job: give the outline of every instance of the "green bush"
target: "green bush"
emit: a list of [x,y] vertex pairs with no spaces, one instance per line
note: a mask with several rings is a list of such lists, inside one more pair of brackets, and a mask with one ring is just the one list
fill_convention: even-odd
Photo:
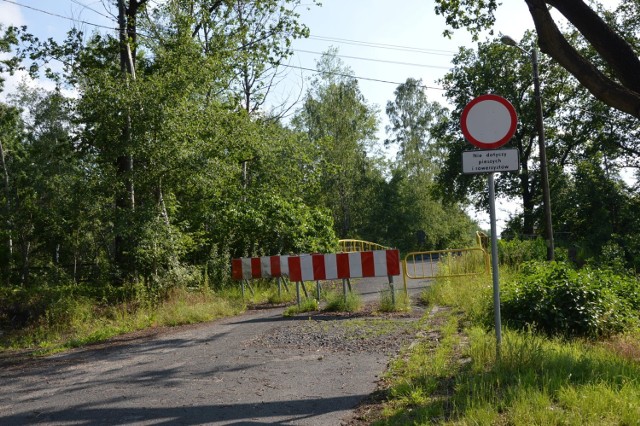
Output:
[[359,294],[350,291],[345,295],[341,292],[335,291],[331,291],[326,294],[327,303],[323,310],[329,312],[357,312],[361,309],[363,304],[362,299]]
[[[519,267],[522,263],[530,261],[544,261],[547,257],[547,249],[545,240],[541,238],[522,240],[516,238],[511,240],[498,240],[498,244],[499,260],[500,264],[507,266]],[[568,260],[568,249],[556,246],[554,252],[555,260],[564,261]]]
[[534,260],[539,260],[541,261],[546,259],[547,251],[545,241],[538,237],[537,239],[527,240],[514,239],[510,240],[506,240],[502,239],[498,241],[499,260],[501,264],[511,266],[517,266],[524,262]]
[[310,312],[317,311],[319,307],[318,300],[311,298],[306,298],[301,301],[300,305],[293,305],[286,308],[283,313],[283,316],[290,317],[300,313]]
[[380,297],[379,312],[407,312],[411,311],[411,302],[410,297],[407,296],[404,291],[396,291],[394,296],[391,290],[380,291]]
[[534,328],[549,335],[561,335],[567,337],[580,336],[594,338],[619,333],[638,323],[638,311],[640,307],[639,282],[635,277],[618,275],[609,270],[586,268],[575,270],[569,264],[561,262],[528,262],[523,265],[521,271],[509,282],[504,284],[501,310],[505,322],[519,328]]

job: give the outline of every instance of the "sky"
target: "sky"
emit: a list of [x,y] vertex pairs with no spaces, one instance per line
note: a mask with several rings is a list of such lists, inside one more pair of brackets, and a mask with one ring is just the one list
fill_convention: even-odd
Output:
[[[410,77],[422,80],[427,87],[427,95],[430,100],[446,104],[437,80],[449,70],[453,56],[460,46],[475,47],[470,36],[465,30],[457,30],[451,40],[441,35],[446,28],[444,18],[435,14],[433,0],[322,0],[322,7],[314,6],[310,2],[299,9],[302,22],[310,28],[311,36],[307,39],[296,40],[293,45],[294,52],[287,75],[275,96],[274,102],[297,99],[308,87],[308,80],[314,73],[301,68],[315,69],[317,59],[331,46],[338,48],[338,55],[345,65],[349,66],[358,79],[361,92],[370,104],[377,105],[380,111],[381,125],[379,135],[384,138],[385,115],[384,108],[387,102],[394,100],[394,89]],[[27,25],[29,31],[42,39],[50,37],[62,41],[66,32],[75,25],[87,32],[108,30],[100,26],[113,27],[117,26],[102,3],[112,3],[111,0],[0,0],[0,25]],[[533,29],[533,23],[524,0],[504,0],[496,15],[495,33],[507,34],[519,41],[526,29]],[[506,219],[517,209],[517,203],[498,201],[498,230],[502,228]],[[483,227],[488,228],[488,212],[469,212]],[[20,77],[7,80],[5,91],[10,92]]]

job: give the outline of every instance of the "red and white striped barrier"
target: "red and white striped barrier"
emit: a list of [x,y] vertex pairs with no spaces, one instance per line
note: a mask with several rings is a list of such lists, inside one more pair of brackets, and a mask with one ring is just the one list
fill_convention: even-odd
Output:
[[232,278],[235,280],[258,278],[277,278],[289,275],[288,256],[267,256],[255,258],[240,258],[232,259]]
[[355,278],[395,276],[400,275],[400,259],[398,250],[377,250],[362,252],[302,255],[294,256],[268,256],[256,258],[240,258],[232,260],[232,279],[239,280],[257,278],[273,278],[288,276],[291,282]]

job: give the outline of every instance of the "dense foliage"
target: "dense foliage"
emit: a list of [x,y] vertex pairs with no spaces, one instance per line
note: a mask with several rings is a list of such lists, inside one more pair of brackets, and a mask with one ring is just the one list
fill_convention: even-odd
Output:
[[[640,85],[636,77],[640,72],[640,61],[638,54],[639,29],[637,20],[639,4],[636,0],[621,0],[614,5],[606,4],[606,9],[599,1],[525,0],[536,28],[539,47],[578,80],[593,96],[609,106],[636,118],[640,118]],[[436,0],[435,12],[444,16],[449,27],[455,29],[466,27],[476,39],[481,31],[491,28],[495,21],[494,13],[499,4],[496,0],[466,0],[460,1]],[[561,31],[559,27],[564,17],[579,35],[579,40],[587,44],[594,55],[586,55],[574,38]]]
[[568,337],[580,336],[593,338],[612,335],[638,326],[640,318],[640,283],[637,278],[607,269],[596,269],[588,267],[577,270],[568,264],[561,262],[528,262],[523,265],[518,273],[503,287],[501,313],[505,322],[517,328],[530,328],[543,333]]
[[[128,301],[141,291],[156,304],[176,286],[225,288],[229,286],[231,257],[334,251],[339,237],[364,239],[408,251],[470,246],[477,225],[463,210],[470,203],[486,207],[487,193],[482,177],[460,174],[460,152],[469,147],[459,131],[459,114],[466,103],[481,92],[499,93],[511,99],[521,120],[511,145],[521,150],[521,172],[497,178],[498,195],[521,201],[523,211],[512,215],[504,235],[517,240],[503,243],[502,261],[513,264],[538,258],[541,243],[519,241],[540,234],[542,215],[530,64],[520,51],[487,39],[475,49],[461,49],[454,59],[454,68],[442,81],[452,112],[427,98],[421,79],[407,78],[384,108],[389,120],[384,141],[379,140],[380,111],[366,100],[357,79],[332,48],[322,56],[301,103],[270,108],[269,96],[283,60],[292,55],[291,40],[310,34],[295,9],[304,5],[300,0],[165,1],[117,0],[120,32],[86,35],[72,29],[65,40],[38,40],[24,28],[6,28],[0,42],[2,72],[24,71],[55,84],[53,91],[23,85],[0,104],[0,323],[14,325],[47,315],[67,294],[107,304]],[[563,236],[567,257],[579,263],[637,269],[640,259],[639,198],[636,190],[621,179],[622,166],[636,167],[639,157],[637,120],[596,101],[566,72],[547,58],[540,58],[555,230]],[[579,273],[554,265],[568,281],[615,304],[611,291],[595,287]],[[601,326],[579,318],[571,320],[576,333],[602,335],[616,330],[603,322],[609,308],[597,312]],[[607,18],[634,40],[638,23],[632,9],[622,11],[621,19]],[[596,58],[593,49],[575,31],[564,34],[585,57]],[[545,292],[577,304],[572,283],[568,293]],[[552,287],[556,279],[535,271],[536,281]],[[379,154],[382,143],[398,152],[394,160]],[[526,279],[527,297],[542,297]],[[534,48],[534,33],[527,33],[523,45]],[[290,122],[283,119],[283,111],[294,111]],[[603,277],[614,284],[620,279]]]
[[[0,223],[0,325],[19,326],[47,317],[57,318],[61,308],[94,304],[100,309],[114,303],[130,303],[140,295],[155,307],[176,288],[229,288],[231,257],[335,251],[338,237],[361,238],[407,250],[419,247],[439,248],[467,244],[477,227],[458,205],[444,206],[432,193],[433,158],[414,156],[411,166],[386,160],[378,151],[379,111],[368,104],[350,70],[337,59],[335,49],[325,53],[302,104],[270,107],[268,96],[281,71],[280,63],[292,54],[291,41],[310,32],[299,20],[300,0],[171,1],[117,0],[114,13],[123,32],[85,34],[73,29],[65,40],[38,40],[25,28],[5,28],[0,47],[7,55],[2,62],[2,72],[27,71],[35,78],[48,79],[56,86],[52,91],[24,84],[0,105]],[[444,109],[434,104],[425,110],[420,138],[429,139],[429,125]],[[424,93],[413,87],[415,97],[402,100],[405,107],[425,104]],[[296,111],[290,123],[280,118],[284,110]],[[428,170],[417,181],[410,169]],[[427,239],[417,239],[416,231],[426,229]],[[393,130],[398,134],[404,131],[400,122]]]

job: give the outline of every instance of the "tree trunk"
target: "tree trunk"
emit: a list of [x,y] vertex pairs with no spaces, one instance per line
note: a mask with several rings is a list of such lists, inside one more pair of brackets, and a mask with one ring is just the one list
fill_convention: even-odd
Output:
[[530,186],[528,170],[524,170],[520,175],[521,193],[523,209],[523,234],[528,235],[534,235],[534,225],[535,221],[534,214],[534,206],[535,208],[533,193]]
[[[130,113],[127,111],[121,134],[123,150],[116,160],[117,180],[123,184],[116,195],[116,234],[114,243],[115,259],[116,266],[121,274],[125,274],[119,278],[124,278],[133,272],[132,247],[131,239],[125,235],[130,230],[132,213],[135,208],[135,198],[133,178],[133,171],[134,161],[132,156],[129,152],[132,142],[131,130],[132,126]],[[118,14],[120,53],[120,65],[124,81],[127,86],[130,80],[135,80],[135,46],[137,34],[136,25],[136,17],[138,10],[147,0],[131,0],[128,8],[123,0],[118,0]]]
[[30,254],[31,242],[27,240],[22,246],[22,262],[23,262],[20,279],[21,285],[23,286],[27,285],[29,277],[30,261]]
[[6,271],[7,280],[9,280],[11,267],[11,261],[13,254],[13,247],[11,211],[11,196],[10,183],[8,169],[6,165],[4,148],[1,139],[0,141],[0,158],[3,174],[6,200],[5,204],[6,224],[8,233],[7,242],[8,257],[5,264],[1,265],[2,269]]
[[164,223],[165,224],[171,246],[171,255],[170,260],[172,265],[174,266],[178,264],[179,260],[176,254],[177,253],[176,246],[176,239],[171,228],[170,220],[164,199],[163,194],[162,186],[161,182],[159,182],[156,189],[156,198],[159,210]]
[[[569,72],[598,99],[610,106],[640,119],[640,94],[637,76],[640,71],[640,62],[636,54],[626,41],[614,32],[609,30],[607,26],[597,14],[581,0],[525,0],[528,6],[535,25],[540,49],[554,59]],[[612,69],[623,84],[619,83],[602,72],[582,55],[565,39],[550,13],[547,5],[553,5],[584,35]]]

